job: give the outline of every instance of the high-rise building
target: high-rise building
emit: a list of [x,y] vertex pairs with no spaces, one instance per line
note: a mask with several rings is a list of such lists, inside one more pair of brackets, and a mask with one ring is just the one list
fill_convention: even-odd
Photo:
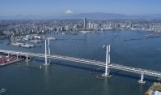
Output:
[[83,29],[86,30],[87,24],[86,26],[87,22],[87,20],[88,19],[84,18],[83,23]]

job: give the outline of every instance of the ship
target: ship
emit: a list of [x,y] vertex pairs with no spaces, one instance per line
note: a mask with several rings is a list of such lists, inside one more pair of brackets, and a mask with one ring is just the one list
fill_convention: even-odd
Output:
[[22,47],[29,48],[31,48],[35,46],[33,44],[23,43],[15,42],[17,43],[11,43],[11,45]]

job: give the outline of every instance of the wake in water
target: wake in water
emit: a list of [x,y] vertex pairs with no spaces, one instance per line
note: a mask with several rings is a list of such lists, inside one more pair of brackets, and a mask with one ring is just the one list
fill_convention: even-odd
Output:
[[157,49],[155,50],[161,51],[161,48]]
[[5,93],[6,91],[5,87],[4,89],[3,87],[0,91],[0,95],[1,93]]
[[102,80],[106,79],[104,77],[100,76],[97,74],[96,75],[96,79]]

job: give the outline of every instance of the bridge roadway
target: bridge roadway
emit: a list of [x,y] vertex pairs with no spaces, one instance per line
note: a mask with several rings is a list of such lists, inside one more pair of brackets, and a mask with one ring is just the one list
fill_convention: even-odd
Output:
[[[108,67],[114,69],[128,72],[140,74],[151,76],[159,78],[161,78],[161,72],[157,71],[150,70],[139,68],[127,66],[117,64],[111,63],[113,64],[109,64]],[[104,62],[93,60],[86,59],[80,58],[71,57],[58,55],[47,55],[48,58],[60,60],[69,61],[81,63],[92,65],[94,65],[102,67],[106,67],[106,66],[105,62]],[[39,53],[24,52],[12,51],[8,50],[4,50],[0,49],[0,52],[3,53],[13,54],[27,56],[37,57],[41,57],[44,58],[45,56],[45,54]]]

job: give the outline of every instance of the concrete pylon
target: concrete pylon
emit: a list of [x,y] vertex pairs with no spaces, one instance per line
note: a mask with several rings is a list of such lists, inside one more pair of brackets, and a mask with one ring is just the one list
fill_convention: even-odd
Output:
[[144,78],[144,74],[142,72],[141,77],[141,78],[138,82],[138,83],[143,84],[145,84]]
[[[48,46],[47,44],[48,48],[48,54],[50,57],[50,39],[48,39]],[[50,64],[50,58],[48,61],[48,64]]]
[[45,64],[43,65],[48,65],[47,52],[47,43],[45,39]]
[[29,60],[28,58],[29,58],[27,54],[26,57],[26,62],[30,61]]
[[106,48],[106,60],[105,73],[101,75],[104,77],[111,77],[110,72],[110,67],[109,69],[110,61],[110,45],[107,45]]

